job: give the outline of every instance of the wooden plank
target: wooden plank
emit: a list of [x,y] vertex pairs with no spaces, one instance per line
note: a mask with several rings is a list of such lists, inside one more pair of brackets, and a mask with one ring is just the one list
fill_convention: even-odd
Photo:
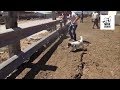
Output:
[[5,78],[16,69],[17,69],[18,65],[19,66],[28,58],[34,53],[41,47],[46,43],[50,41],[50,40],[54,38],[59,37],[59,34],[61,34],[61,31],[65,31],[63,29],[67,28],[67,26],[64,26],[64,27],[58,30],[51,33],[47,36],[40,40],[34,44],[30,46],[19,54],[20,55],[15,55],[6,61],[0,64],[0,79],[4,79]]
[[[9,11],[8,14],[8,19],[6,21],[6,28],[9,28],[7,29],[12,28],[16,28],[17,26],[17,12],[13,11]],[[21,52],[20,41],[19,39],[18,41],[13,43],[9,45],[8,44],[9,53],[9,57],[13,57],[12,56],[17,54]]]
[[9,54],[9,58],[13,56],[14,55],[16,55],[20,53],[21,52],[20,41],[15,42],[13,44],[9,45],[8,46]]
[[40,31],[48,28],[52,26],[56,23],[57,24],[61,21],[57,20],[55,21],[51,21],[53,22],[43,24],[36,26],[25,28],[21,29],[20,27],[12,29],[9,29],[8,32],[4,33],[1,33],[0,36],[0,48],[7,45],[11,44],[18,41],[19,40],[20,40],[27,37]]
[[[56,20],[56,12],[54,11],[52,11],[52,19],[55,20]],[[56,23],[53,27],[53,30],[56,30]]]
[[60,28],[62,28],[62,21],[60,21]]

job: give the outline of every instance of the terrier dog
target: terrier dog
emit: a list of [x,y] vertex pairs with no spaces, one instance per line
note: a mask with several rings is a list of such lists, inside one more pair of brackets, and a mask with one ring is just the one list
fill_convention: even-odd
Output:
[[81,48],[83,49],[84,47],[83,42],[83,38],[84,37],[80,36],[80,40],[71,42],[68,43],[68,48],[71,47],[72,47],[72,50],[70,51],[75,51]]

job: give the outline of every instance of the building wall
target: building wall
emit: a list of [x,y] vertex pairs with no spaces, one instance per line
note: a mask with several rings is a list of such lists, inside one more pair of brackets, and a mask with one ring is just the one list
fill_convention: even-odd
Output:
[[120,25],[120,11],[117,11],[117,14],[115,16],[115,25]]

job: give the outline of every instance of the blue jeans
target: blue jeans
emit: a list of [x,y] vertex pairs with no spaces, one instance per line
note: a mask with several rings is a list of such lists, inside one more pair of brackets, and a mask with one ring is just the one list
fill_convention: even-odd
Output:
[[70,25],[68,29],[68,31],[72,40],[73,38],[76,42],[76,35],[75,30],[76,32],[77,25],[73,25],[75,24],[71,25]]

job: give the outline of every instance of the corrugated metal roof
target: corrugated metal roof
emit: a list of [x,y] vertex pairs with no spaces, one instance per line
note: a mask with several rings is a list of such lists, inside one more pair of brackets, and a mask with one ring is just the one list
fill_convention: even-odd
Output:
[[33,12],[44,14],[51,14],[53,12],[51,11],[35,11]]
[[24,11],[27,12],[32,12],[44,14],[51,14],[53,12],[51,11]]

